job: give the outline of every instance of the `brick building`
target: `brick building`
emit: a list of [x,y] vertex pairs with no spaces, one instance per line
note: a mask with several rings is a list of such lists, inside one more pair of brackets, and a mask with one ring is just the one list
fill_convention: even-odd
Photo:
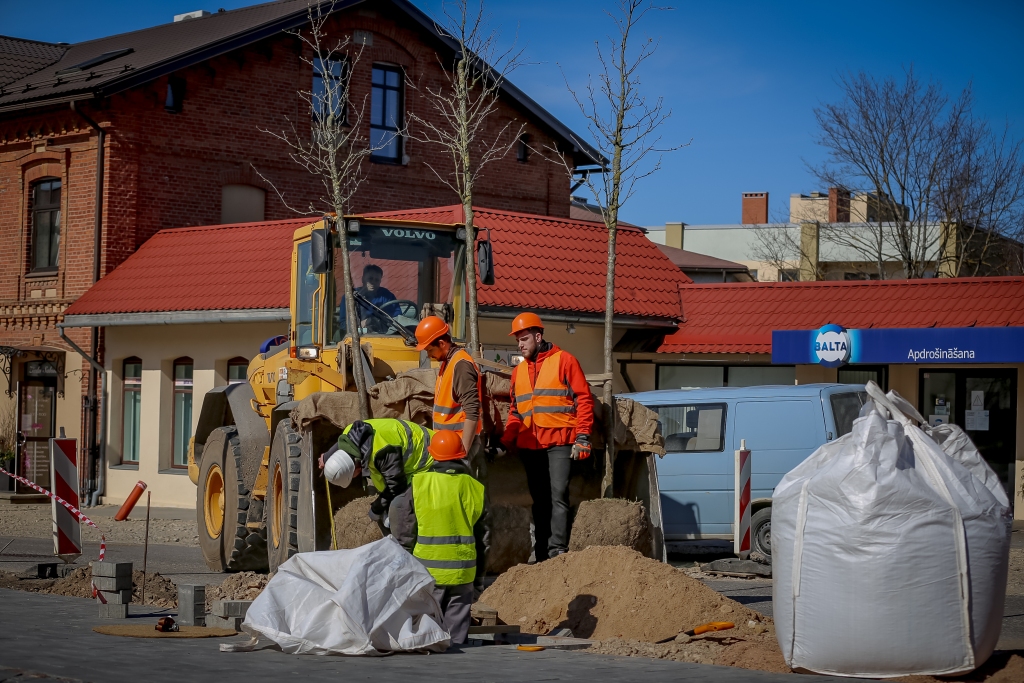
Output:
[[[81,439],[83,453],[96,444],[98,378],[72,344],[103,363],[103,328],[69,330],[66,342],[56,328],[66,307],[162,228],[287,219],[296,215],[286,206],[304,207],[317,202],[319,183],[290,160],[285,145],[259,129],[282,131],[310,115],[296,91],[314,89],[313,56],[291,32],[309,25],[307,0],[283,0],[232,11],[203,13],[155,27],[71,45],[0,37],[0,296],[0,369],[6,377],[0,409],[28,439],[18,459],[19,469],[42,483],[47,481],[45,440],[59,424]],[[452,61],[455,52],[430,19],[406,0],[335,0],[327,31],[332,36],[357,36],[363,51],[351,74],[353,100],[372,102],[374,76],[378,74],[397,95],[399,121],[414,112],[429,120],[432,110],[421,94],[444,83],[440,63]],[[491,125],[497,131],[510,121],[524,122],[529,146],[490,166],[476,190],[476,203],[501,209],[564,217],[569,216],[569,181],[562,167],[529,153],[529,149],[561,149],[572,166],[587,162],[570,130],[508,82]],[[429,167],[446,168],[442,150],[402,138],[371,162],[353,208],[361,212],[450,204],[455,198]]]

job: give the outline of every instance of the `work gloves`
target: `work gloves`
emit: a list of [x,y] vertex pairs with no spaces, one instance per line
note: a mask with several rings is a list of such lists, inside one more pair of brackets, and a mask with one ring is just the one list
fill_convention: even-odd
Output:
[[575,443],[572,445],[571,458],[573,460],[584,460],[590,457],[592,448],[589,439],[589,435],[581,434],[577,436]]
[[370,505],[369,518],[374,521],[381,521],[387,512],[389,507],[390,501],[382,496],[378,496]]

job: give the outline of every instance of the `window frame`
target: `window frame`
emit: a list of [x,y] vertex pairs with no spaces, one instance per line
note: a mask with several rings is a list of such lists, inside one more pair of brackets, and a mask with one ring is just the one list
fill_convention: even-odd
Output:
[[[386,64],[373,64],[371,68],[371,84],[370,140],[372,144],[374,130],[382,130],[393,134],[397,152],[395,157],[378,155],[379,150],[374,150],[370,156],[370,162],[395,165],[402,165],[404,157],[404,138],[400,133],[405,121],[405,102],[404,91],[405,73],[403,68],[399,66]],[[397,107],[399,116],[395,118],[399,127],[392,128],[384,124],[387,120],[387,94],[390,90],[397,93],[398,99]],[[376,126],[373,122],[373,91],[378,88],[382,89],[383,93],[381,101],[384,108],[381,118],[382,124]],[[399,86],[388,86],[386,73],[396,73],[399,78]],[[384,83],[379,85],[373,82],[373,73],[379,70],[385,72]]]
[[[59,272],[60,254],[60,245],[63,198],[63,179],[53,176],[47,176],[31,182],[29,190],[30,212],[29,211],[30,229],[29,274],[52,274]],[[44,213],[50,216],[56,213],[56,226],[50,225],[48,229],[50,233],[48,242],[51,252],[55,232],[57,245],[56,252],[53,256],[53,262],[50,266],[49,254],[47,260],[48,265],[41,267],[37,267],[37,249],[39,245],[38,217]],[[56,203],[49,203],[44,206],[39,205],[36,195],[42,185],[47,183],[52,185],[47,191],[52,198],[53,189],[52,184],[56,182],[59,195]]]
[[[672,367],[688,367],[723,368],[723,382],[721,387],[727,387],[740,386],[731,384],[729,381],[730,368],[792,368],[796,368],[796,364],[728,364],[724,363],[720,364],[708,363],[695,364],[679,363],[655,363],[655,389],[678,389],[678,387],[661,387],[661,369]],[[741,385],[744,386],[773,386],[771,385]],[[708,388],[720,388],[718,387],[705,387]]]
[[[136,439],[136,456],[134,460],[126,457],[125,437],[126,433],[125,408],[129,394],[139,394],[139,410],[135,416],[138,423],[138,429],[134,430],[141,436],[141,409],[142,359],[133,356],[122,360],[122,392],[121,415],[122,419],[120,452],[121,456],[121,464],[128,465],[139,465],[141,451],[138,441],[138,435]],[[130,364],[139,366],[139,373],[137,378],[129,378],[127,368]],[[129,383],[129,379],[134,380]]]
[[[188,426],[189,440],[193,437],[191,415],[194,408],[192,402],[194,383],[194,360],[189,357],[179,357],[173,361],[171,377],[172,385],[171,418],[171,439],[170,468],[175,469],[188,468],[188,443],[183,444],[184,452],[184,464],[178,464],[175,457],[176,453],[177,435],[176,425],[178,416],[177,399],[179,394],[188,396],[190,405],[190,421]],[[186,366],[191,368],[191,377],[181,380],[180,386],[177,377],[177,368]]]
[[[244,383],[248,382],[247,369],[250,361],[239,355],[228,360],[227,363],[226,377],[228,385]],[[231,370],[236,367],[240,367],[243,369],[242,374],[242,378],[238,379],[232,379],[231,374]]]
[[349,115],[349,105],[345,83],[350,77],[350,62],[347,56],[339,56],[333,59],[319,56],[313,58],[313,69],[311,89],[311,117],[318,120],[324,115],[322,101],[321,106],[317,107],[317,81],[326,78],[322,66],[325,62],[331,65],[335,64],[339,65],[339,74],[335,76],[332,71],[328,77],[332,80],[341,83],[339,94],[341,98],[340,106],[342,119],[341,125],[350,126]]

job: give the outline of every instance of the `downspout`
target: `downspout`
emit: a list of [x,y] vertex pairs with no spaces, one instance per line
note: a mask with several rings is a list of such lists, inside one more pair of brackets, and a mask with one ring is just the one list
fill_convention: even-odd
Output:
[[106,373],[95,357],[88,354],[66,335],[63,324],[58,324],[59,335],[72,349],[86,359],[94,371],[93,375],[99,375],[100,381],[101,411],[99,433],[99,452],[101,456],[101,467],[98,472],[98,480],[92,494],[89,505],[95,507],[98,503],[98,497],[103,493],[105,485],[105,471],[102,466],[105,460],[105,451],[108,405],[106,387]]
[[[105,175],[105,130],[99,126],[97,122],[76,107],[76,102],[72,101],[70,105],[71,110],[80,116],[97,133],[96,186],[94,205],[94,248],[93,285],[100,279],[101,270],[103,198]],[[95,426],[97,393],[95,374],[91,372],[89,381],[88,394],[91,416],[89,430],[90,440],[89,451],[90,455],[89,472],[97,471],[96,485],[92,492],[92,505],[95,505],[99,495],[104,494],[105,474],[104,470],[105,456],[103,445],[106,426],[104,419],[100,426],[101,435],[97,443]],[[103,369],[95,361],[99,348],[99,328],[92,328],[91,353],[87,355],[66,337],[61,328],[61,337],[67,341],[100,372],[101,384],[105,386]],[[102,413],[106,413],[106,399],[105,392],[101,386],[102,403]]]

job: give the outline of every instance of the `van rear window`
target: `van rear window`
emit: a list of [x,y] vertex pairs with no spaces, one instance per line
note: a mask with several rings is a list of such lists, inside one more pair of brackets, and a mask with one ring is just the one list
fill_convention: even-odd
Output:
[[721,403],[686,405],[666,405],[656,406],[662,433],[665,437],[666,452],[676,452],[695,451],[702,452],[723,451],[726,413],[726,404]]
[[860,409],[866,402],[868,398],[866,392],[860,391],[858,392],[841,393],[831,394],[830,399],[835,425],[837,431],[836,438],[844,435],[852,431],[852,423],[859,415]]

